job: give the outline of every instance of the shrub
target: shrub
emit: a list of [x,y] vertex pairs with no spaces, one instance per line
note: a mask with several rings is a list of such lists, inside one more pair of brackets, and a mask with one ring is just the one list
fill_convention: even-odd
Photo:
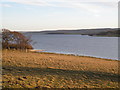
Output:
[[32,40],[29,38],[23,35],[22,33],[14,31],[13,32],[9,30],[5,29],[2,29],[2,43],[3,49],[33,49],[32,45],[30,43]]

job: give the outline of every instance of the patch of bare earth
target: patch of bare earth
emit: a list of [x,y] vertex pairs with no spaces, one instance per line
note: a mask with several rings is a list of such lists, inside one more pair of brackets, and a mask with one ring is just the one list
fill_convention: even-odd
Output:
[[119,61],[110,60],[102,59],[87,57],[67,55],[56,54],[44,53],[37,53],[31,52],[17,51],[7,50],[3,50],[2,55],[3,55],[3,59],[2,63],[3,67],[3,75],[2,73],[3,81],[2,80],[3,88],[118,88],[118,65]]

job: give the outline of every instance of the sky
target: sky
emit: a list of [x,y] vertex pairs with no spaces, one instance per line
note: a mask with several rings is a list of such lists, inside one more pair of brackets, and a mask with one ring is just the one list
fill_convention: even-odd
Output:
[[3,0],[1,1],[0,2],[0,24],[1,24],[0,28],[5,28],[16,31],[31,31],[51,30],[59,30],[63,29],[68,30],[76,29],[95,28],[114,28],[118,27],[118,0]]

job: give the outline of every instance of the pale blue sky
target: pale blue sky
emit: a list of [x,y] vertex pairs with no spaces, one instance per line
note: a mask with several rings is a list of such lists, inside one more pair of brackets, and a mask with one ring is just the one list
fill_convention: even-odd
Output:
[[66,29],[74,29],[93,28],[113,28],[118,27],[118,8],[117,4],[118,4],[117,0],[3,0],[0,4],[0,10],[2,11],[0,15],[2,15],[0,17],[2,17],[2,26],[1,28],[7,28],[11,30],[47,30]]

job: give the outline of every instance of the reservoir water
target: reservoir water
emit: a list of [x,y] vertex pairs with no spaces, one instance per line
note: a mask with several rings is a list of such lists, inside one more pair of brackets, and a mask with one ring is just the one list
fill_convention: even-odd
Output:
[[42,35],[38,33],[33,33],[32,36],[32,40],[37,43],[33,45],[34,49],[40,49],[45,50],[45,52],[61,53],[66,54],[71,54],[85,56],[89,56],[101,58],[111,59],[118,60],[118,37],[96,37],[92,36],[76,35],[63,35],[59,34],[49,35]]

